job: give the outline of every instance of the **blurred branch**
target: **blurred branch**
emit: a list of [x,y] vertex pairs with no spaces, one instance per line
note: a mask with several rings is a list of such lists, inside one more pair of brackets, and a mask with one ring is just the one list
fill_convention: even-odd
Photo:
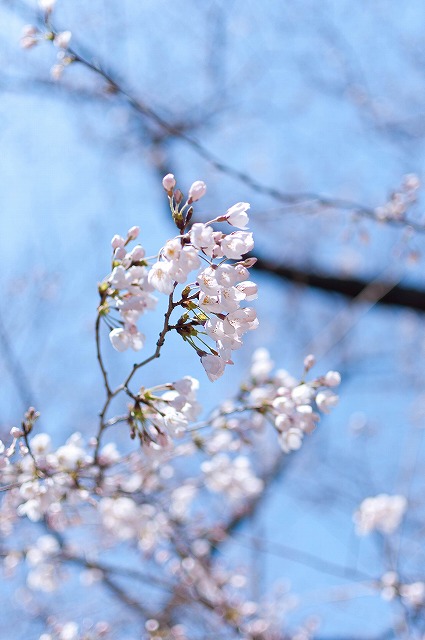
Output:
[[[253,269],[271,274],[300,286],[306,286],[326,291],[340,294],[353,299],[361,295],[371,283],[367,280],[349,277],[339,278],[311,270],[295,268],[268,258],[262,258],[257,256],[257,262]],[[374,288],[370,295],[362,296],[363,301],[376,300],[377,304],[392,305],[424,312],[425,308],[425,291],[388,282],[374,281]]]
[[[183,122],[173,123],[168,120],[144,100],[135,96],[114,71],[108,70],[106,66],[100,63],[92,51],[85,51],[79,45],[78,50],[73,47],[69,47],[66,52],[71,59],[73,63],[78,63],[90,70],[105,81],[108,94],[118,96],[124,100],[134,113],[152,123],[167,138],[175,138],[181,140],[212,167],[218,171],[242,183],[253,191],[285,204],[294,205],[306,204],[313,205],[319,210],[323,208],[345,212],[351,212],[376,221],[382,222],[374,208],[346,199],[330,197],[312,192],[286,192],[257,180],[249,173],[239,170],[223,161],[219,156],[211,152],[200,142],[188,132],[194,126],[186,126]],[[399,226],[408,226],[420,233],[425,233],[425,226],[404,216],[384,221],[388,224]],[[23,12],[28,15],[29,8],[23,1],[15,5],[8,4],[9,8]],[[39,16],[38,21],[54,34],[59,32]]]
[[[226,521],[213,527],[213,533],[208,534],[208,539],[212,547],[211,558],[216,554],[221,543],[226,542],[229,536],[243,525],[244,522],[254,517],[264,498],[265,492],[263,492],[244,502],[245,503],[235,510]],[[266,470],[259,476],[264,483],[265,491],[269,489],[272,483],[278,479],[283,471],[287,469],[290,458],[283,453],[280,453]]]
[[1,314],[0,315],[0,350],[3,356],[5,362],[25,409],[36,404],[34,395],[29,378],[27,376],[23,366],[20,360],[13,349],[10,339]]
[[323,558],[307,552],[275,542],[266,540],[257,537],[240,534],[237,541],[239,545],[250,546],[255,543],[255,547],[259,552],[285,558],[289,561],[309,567],[323,573],[336,577],[352,581],[359,581],[369,583],[365,586],[370,586],[375,589],[379,584],[379,580],[362,571],[348,567],[345,567]]

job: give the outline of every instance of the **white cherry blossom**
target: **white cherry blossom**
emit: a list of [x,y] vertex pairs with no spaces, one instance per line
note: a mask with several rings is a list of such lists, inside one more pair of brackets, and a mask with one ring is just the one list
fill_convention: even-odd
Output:
[[228,209],[225,217],[228,223],[240,229],[246,229],[249,222],[249,218],[247,212],[250,208],[249,203],[239,202]]
[[154,264],[149,271],[148,281],[154,288],[162,293],[169,295],[173,292],[174,286],[174,279],[172,275],[172,268],[173,266],[171,262],[161,261]]
[[211,355],[208,354],[201,357],[201,362],[205,370],[210,381],[214,382],[216,380],[224,373],[226,363],[224,359],[219,356]]
[[252,250],[254,246],[253,236],[251,232],[241,231],[237,231],[225,236],[221,242],[221,248],[224,255],[228,258],[236,260],[242,259],[242,256]]
[[391,534],[398,528],[400,524],[407,507],[407,501],[405,497],[401,495],[396,495],[380,494],[376,496],[366,498],[360,505],[353,518],[356,525],[356,530],[359,535],[366,535],[375,530],[385,534]]

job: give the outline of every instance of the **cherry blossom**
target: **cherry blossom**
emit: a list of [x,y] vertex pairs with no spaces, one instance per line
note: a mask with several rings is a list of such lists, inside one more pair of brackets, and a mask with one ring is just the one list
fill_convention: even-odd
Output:
[[359,535],[367,535],[373,531],[377,530],[385,534],[391,534],[398,528],[400,524],[407,507],[407,501],[404,496],[398,495],[380,494],[376,496],[366,498],[360,505],[353,518],[356,525],[356,530]]
[[239,202],[228,209],[225,217],[228,223],[232,225],[241,229],[246,229],[249,222],[249,218],[247,212],[250,208],[249,203]]
[[[210,383],[219,379],[232,362],[233,352],[242,348],[244,336],[258,326],[256,309],[246,305],[257,298],[258,290],[248,271],[256,260],[243,258],[254,247],[252,234],[246,231],[248,203],[237,203],[218,219],[190,225],[192,204],[204,195],[206,187],[200,180],[191,185],[187,199],[175,189],[175,178],[169,173],[163,180],[178,233],[166,241],[154,257],[147,257],[143,244],[132,244],[145,233],[136,225],[112,238],[110,270],[98,285],[99,299],[96,327],[97,357],[105,388],[105,401],[88,440],[78,431],[57,443],[45,431],[35,431],[39,413],[31,406],[20,423],[10,428],[7,442],[0,443],[1,488],[0,531],[5,540],[4,565],[9,572],[22,570],[29,592],[56,593],[68,579],[68,565],[81,570],[81,583],[115,585],[113,564],[104,563],[104,556],[118,556],[124,548],[141,562],[155,588],[164,586],[190,607],[195,603],[208,603],[207,611],[230,621],[230,628],[249,638],[280,628],[268,609],[284,606],[271,595],[267,605],[249,600],[245,573],[211,563],[212,549],[226,534],[219,520],[226,515],[235,518],[260,497],[265,488],[270,454],[254,456],[271,440],[276,460],[301,448],[306,434],[313,433],[321,416],[335,407],[340,376],[335,370],[308,380],[312,360],[300,380],[275,367],[266,349],[254,352],[251,370],[234,395],[206,414],[198,401],[199,380],[189,375],[150,386],[148,374],[136,383],[136,372],[159,356],[170,332],[176,332],[199,359]],[[110,343],[117,352],[146,349],[152,337],[141,332],[145,314],[156,309],[155,290],[166,308],[153,352],[134,366],[120,384],[114,388],[103,357],[103,325],[107,327]],[[102,622],[49,618],[43,640],[96,640],[108,637],[109,626]],[[190,637],[179,623],[171,626],[158,619],[148,602],[143,621],[148,637]],[[420,584],[404,584],[399,596],[414,609],[422,599]],[[17,551],[15,532],[22,524],[38,532],[23,538],[23,547]],[[226,221],[242,230],[227,234],[214,230],[213,223]],[[91,532],[83,553],[78,543],[89,527]],[[115,399],[121,399],[121,414],[114,414]],[[120,448],[113,439],[114,429],[120,429]],[[135,577],[140,570],[129,568]]]
[[205,354],[201,358],[201,362],[205,370],[210,381],[214,381],[218,379],[224,372],[226,361],[218,355]]

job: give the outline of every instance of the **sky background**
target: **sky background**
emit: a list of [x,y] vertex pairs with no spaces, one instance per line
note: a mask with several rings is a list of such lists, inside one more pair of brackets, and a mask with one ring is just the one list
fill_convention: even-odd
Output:
[[[149,142],[155,128],[146,118],[136,117],[121,98],[106,94],[99,78],[75,65],[66,70],[60,83],[51,82],[49,72],[58,51],[48,44],[23,52],[18,45],[23,24],[34,22],[33,4],[0,0],[0,200],[3,303],[0,310],[1,357],[0,426],[4,433],[19,420],[28,398],[42,412],[40,426],[59,442],[76,430],[89,433],[96,421],[102,387],[95,359],[94,329],[98,282],[108,273],[111,236],[139,224],[142,242],[150,256],[174,233],[160,181],[162,169],[175,173],[183,189],[199,178],[208,183],[208,192],[197,208],[200,217],[220,214],[237,201],[250,201],[257,253],[290,265],[342,277],[380,278],[424,288],[423,235],[408,236],[402,228],[378,224],[342,211],[314,211],[283,205],[217,170],[178,137],[153,147]],[[305,191],[352,200],[373,208],[384,203],[408,172],[423,178],[425,122],[424,44],[425,6],[417,0],[404,2],[292,1],[209,0],[101,1],[58,0],[54,17],[57,28],[73,31],[72,45],[113,73],[127,89],[169,121],[196,123],[190,135],[227,164],[287,193]],[[268,346],[277,365],[300,375],[304,356],[315,349],[320,356],[318,372],[337,368],[343,375],[340,404],[298,454],[292,455],[281,478],[274,483],[256,520],[231,546],[231,553],[242,561],[249,559],[249,536],[258,536],[347,567],[364,569],[379,577],[389,567],[380,540],[357,540],[351,514],[366,495],[409,491],[417,519],[422,507],[425,329],[422,314],[391,307],[352,305],[343,297],[296,286],[263,274],[254,275],[262,288],[257,308],[261,323],[222,380],[210,386],[195,354],[174,338],[166,347],[163,359],[151,365],[149,383],[160,383],[172,366],[174,379],[189,373],[202,380],[201,397],[208,406],[236,387],[256,346]],[[319,615],[323,637],[376,637],[391,626],[395,609],[357,585],[287,558],[264,553],[260,569],[261,585],[284,580],[300,598],[301,606],[290,615],[294,624],[308,615]],[[420,579],[424,564],[420,522],[411,519],[401,534],[399,561],[407,579]],[[113,353],[105,341],[106,359],[118,381],[133,363],[134,355]],[[143,319],[143,331],[152,345],[156,341],[158,314]],[[22,638],[31,626],[20,619],[15,638]],[[423,220],[421,199],[411,216]]]

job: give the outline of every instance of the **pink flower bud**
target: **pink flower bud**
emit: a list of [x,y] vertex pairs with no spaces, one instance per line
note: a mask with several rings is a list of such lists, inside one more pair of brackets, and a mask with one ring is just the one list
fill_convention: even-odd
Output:
[[125,251],[124,247],[117,247],[114,252],[114,259],[117,260],[122,260],[124,259],[126,255],[126,249]]
[[175,178],[173,174],[170,173],[163,177],[162,183],[163,187],[170,196],[173,191],[176,184],[176,182]]
[[130,228],[127,233],[127,240],[135,240],[138,236],[140,232],[140,227],[136,226],[134,226]]
[[20,43],[21,48],[26,49],[32,48],[34,46],[38,43],[37,39],[35,37],[31,36],[25,36],[21,38]]
[[180,203],[183,199],[183,195],[181,191],[178,188],[174,193],[174,197],[176,204],[180,204]]
[[249,258],[248,258],[243,261],[242,260],[239,264],[247,268],[252,268],[250,267],[254,266],[257,261],[257,258],[253,257]]
[[195,181],[191,186],[189,190],[189,200],[193,202],[197,201],[202,198],[205,194],[207,189],[206,184],[202,181]]
[[39,0],[38,3],[41,9],[48,12],[52,11],[54,6],[56,2],[56,0]]
[[56,64],[51,67],[50,72],[51,78],[56,81],[60,79],[63,73],[64,67],[62,64]]
[[61,49],[67,49],[69,45],[72,36],[71,31],[64,31],[59,33],[54,37],[53,44],[57,47]]
[[123,247],[125,243],[125,240],[120,236],[116,234],[117,235],[114,235],[111,241],[111,245],[113,249],[117,249],[119,247]]
[[22,36],[20,42],[21,48],[28,49],[34,46],[38,43],[37,37],[38,31],[37,27],[30,25],[25,25],[22,31]]
[[309,371],[314,365],[316,361],[315,356],[311,354],[310,354],[306,356],[304,360],[304,366],[307,371]]
[[130,253],[129,256],[134,263],[143,259],[145,255],[145,251],[143,247],[140,245],[136,245]]
[[338,371],[329,371],[324,377],[324,384],[327,386],[331,387],[338,386],[341,382],[341,377]]
[[10,436],[11,434],[13,438],[18,438],[23,436],[24,434],[24,432],[20,429],[16,427],[12,427],[12,428],[10,431]]
[[420,181],[417,175],[413,174],[408,174],[404,176],[403,184],[406,190],[417,190],[420,186]]
[[37,35],[38,31],[37,27],[36,27],[33,25],[25,25],[22,30],[22,37],[28,37]]

